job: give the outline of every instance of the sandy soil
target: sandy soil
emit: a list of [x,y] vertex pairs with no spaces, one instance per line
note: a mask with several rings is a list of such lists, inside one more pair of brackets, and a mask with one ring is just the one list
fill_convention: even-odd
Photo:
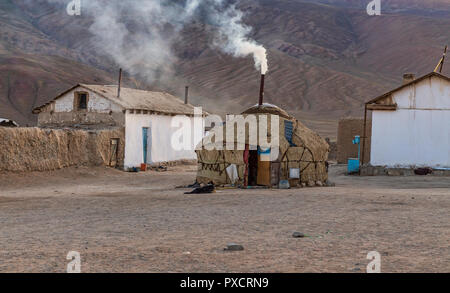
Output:
[[[356,177],[343,175],[343,166],[332,166],[330,179],[336,183],[335,188],[308,188],[293,190],[219,190],[216,194],[202,195],[184,195],[185,189],[174,189],[178,185],[192,183],[195,177],[195,166],[173,168],[164,173],[152,172],[134,174],[103,168],[72,168],[54,172],[19,174],[0,174],[0,272],[65,272],[67,264],[66,255],[72,250],[81,252],[82,272],[365,272],[367,252],[377,250],[382,256],[382,272],[450,272],[450,178],[441,177]],[[246,249],[241,252],[226,252],[222,249],[230,242],[240,243]],[[291,237],[294,231],[304,232],[308,237],[298,239]]]

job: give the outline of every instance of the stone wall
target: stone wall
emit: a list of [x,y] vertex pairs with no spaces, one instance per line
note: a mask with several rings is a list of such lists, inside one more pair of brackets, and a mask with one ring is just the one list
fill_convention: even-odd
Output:
[[[78,87],[68,92],[40,109],[38,117],[38,127],[60,128],[63,127],[82,128],[86,127],[100,129],[110,127],[125,127],[125,115],[122,107],[108,100],[96,93],[81,87]],[[87,102],[86,109],[76,109],[77,94],[81,92],[87,95]]]
[[81,128],[85,127],[94,128],[100,129],[108,127],[124,127],[125,121],[125,116],[122,112],[118,113],[117,112],[111,113],[83,112],[79,112],[76,111],[72,112],[43,112],[38,115],[38,127],[60,128],[64,127]]

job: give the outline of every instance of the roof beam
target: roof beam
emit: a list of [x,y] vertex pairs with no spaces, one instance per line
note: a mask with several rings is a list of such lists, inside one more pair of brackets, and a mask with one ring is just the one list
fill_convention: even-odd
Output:
[[396,111],[398,106],[397,105],[397,104],[386,105],[380,104],[368,104],[367,107],[368,110],[388,111]]

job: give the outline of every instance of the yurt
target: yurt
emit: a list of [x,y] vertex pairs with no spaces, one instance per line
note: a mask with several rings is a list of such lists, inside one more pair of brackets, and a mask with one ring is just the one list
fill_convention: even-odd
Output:
[[[324,184],[328,180],[327,162],[329,151],[329,145],[316,133],[305,126],[296,119],[292,117],[285,111],[274,105],[268,104],[261,104],[253,107],[243,112],[241,118],[250,115],[255,115],[258,122],[262,119],[267,122],[267,136],[269,141],[273,138],[272,115],[278,116],[279,136],[278,150],[264,148],[259,145],[253,145],[254,140],[249,138],[249,126],[238,128],[232,119],[223,125],[217,126],[208,136],[203,139],[203,144],[197,148],[198,167],[197,182],[206,184],[211,183],[217,186],[232,186],[246,188],[261,186],[272,188],[283,186],[294,187],[305,185],[312,186]],[[234,127],[234,150],[225,147],[229,143],[226,138],[227,127]],[[244,132],[245,145],[238,145],[238,132]],[[213,142],[215,146],[224,145],[222,149],[210,147]],[[272,155],[269,161],[267,159],[268,153]],[[261,134],[258,129],[258,143]]]

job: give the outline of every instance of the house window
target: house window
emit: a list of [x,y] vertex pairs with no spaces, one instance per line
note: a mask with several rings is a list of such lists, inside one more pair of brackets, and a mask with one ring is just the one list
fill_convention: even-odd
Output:
[[75,108],[78,110],[87,110],[88,100],[88,94],[84,92],[76,92],[75,95]]

